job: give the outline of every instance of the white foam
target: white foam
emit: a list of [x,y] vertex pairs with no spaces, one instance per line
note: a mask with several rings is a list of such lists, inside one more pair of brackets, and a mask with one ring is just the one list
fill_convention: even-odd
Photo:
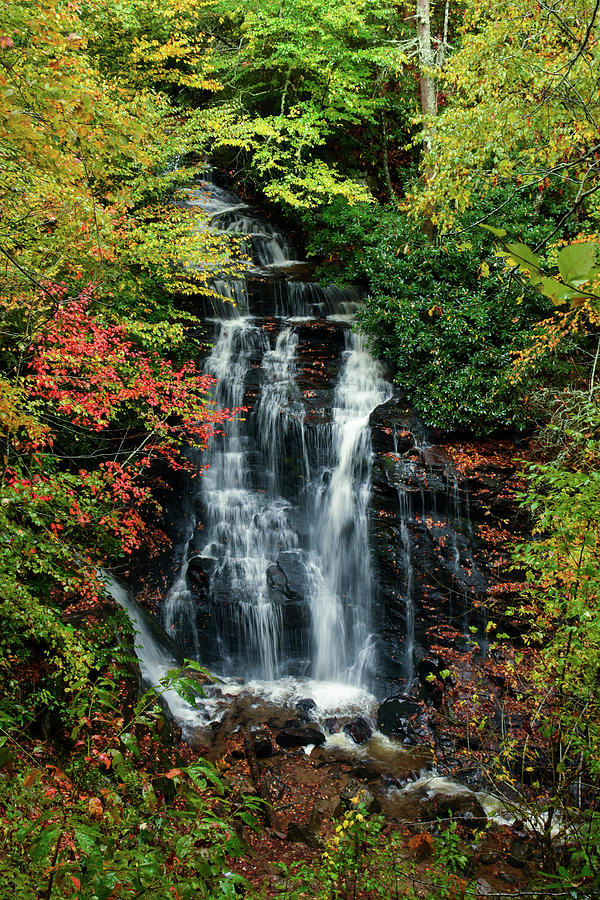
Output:
[[375,713],[377,702],[375,696],[365,689],[357,686],[338,682],[321,681],[305,678],[294,678],[290,676],[271,681],[265,680],[252,680],[242,683],[225,678],[221,683],[223,691],[235,695],[253,696],[277,706],[294,707],[300,699],[311,698],[315,703],[315,708],[311,710],[311,718],[318,719],[328,716],[350,716],[359,714],[369,716]]

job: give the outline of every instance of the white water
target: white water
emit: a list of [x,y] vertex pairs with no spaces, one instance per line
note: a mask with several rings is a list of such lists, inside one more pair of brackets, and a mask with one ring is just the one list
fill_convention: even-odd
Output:
[[[219,674],[269,684],[280,678],[312,678],[315,684],[341,685],[367,686],[375,664],[375,640],[372,634],[372,580],[368,527],[371,460],[369,414],[392,395],[379,363],[369,354],[362,339],[347,328],[361,298],[356,290],[278,276],[270,290],[275,315],[285,319],[275,329],[247,313],[252,305],[247,281],[215,277],[213,290],[231,300],[216,317],[214,345],[204,369],[218,380],[214,400],[226,408],[252,407],[228,426],[201,460],[210,464],[195,498],[203,528],[198,534],[193,515],[188,542],[204,563],[211,560],[210,595],[211,664]],[[269,223],[259,220],[252,210],[228,191],[205,182],[187,194],[190,203],[203,207],[215,229],[242,236],[245,251],[268,280],[273,267],[291,271],[299,263],[289,242]],[[337,366],[338,378],[320,424],[308,426],[298,366],[300,321],[311,323],[315,316],[331,318],[330,333],[345,335],[346,348]],[[195,643],[195,657],[204,662],[206,634],[200,634],[193,618],[193,594],[190,587],[186,558],[162,606],[165,630],[178,636],[183,647]]]
[[162,699],[175,719],[183,724],[193,718],[195,714],[193,708],[172,688],[160,690],[161,682],[174,670],[179,669],[179,664],[166,648],[160,645],[150,630],[136,601],[131,598],[127,590],[111,576],[104,573],[104,578],[108,591],[114,600],[127,612],[135,632],[134,649],[138,659],[143,683],[148,687],[159,688]]
[[324,468],[316,488],[313,510],[315,524],[313,538],[316,553],[310,562],[310,595],[314,651],[313,674],[315,678],[345,680],[361,685],[372,668],[374,644],[369,629],[371,619],[372,577],[368,539],[368,508],[372,457],[369,417],[373,410],[391,396],[391,386],[384,380],[380,365],[366,350],[361,336],[349,333],[345,364],[335,390],[330,441],[327,454],[333,466]]
[[[184,737],[189,737],[197,728],[204,728],[214,721],[222,719],[234,697],[245,697],[252,703],[265,703],[276,709],[283,707],[293,708],[298,700],[310,695],[316,704],[310,715],[319,724],[328,716],[374,715],[377,704],[376,698],[366,690],[351,685],[286,677],[274,681],[264,680],[249,680],[244,682],[234,679],[220,679],[212,685],[202,686],[206,696],[199,698],[197,706],[193,707],[172,688],[161,688],[162,681],[179,667],[177,660],[157,639],[147,624],[139,606],[124,587],[111,575],[104,573],[103,577],[110,595],[128,614],[135,633],[134,646],[143,682],[148,687],[157,688],[161,698],[183,730]],[[350,752],[357,746],[345,735],[341,738],[336,735],[330,738],[332,748],[339,745]]]

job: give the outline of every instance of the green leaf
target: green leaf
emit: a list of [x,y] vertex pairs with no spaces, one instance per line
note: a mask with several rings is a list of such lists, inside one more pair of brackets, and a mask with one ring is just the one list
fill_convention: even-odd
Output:
[[50,850],[54,848],[59,837],[62,831],[61,827],[57,825],[50,825],[42,831],[38,839],[32,847],[31,854],[33,861],[39,864],[45,861],[49,854]]
[[591,242],[571,244],[561,249],[558,255],[558,266],[561,277],[567,284],[578,287],[590,280],[596,272],[595,265],[595,256],[596,242]]
[[554,278],[542,277],[540,283],[540,289],[543,294],[551,299],[554,305],[558,306],[564,304],[566,300],[570,300],[576,297],[582,297],[581,293],[570,287],[563,284]]
[[478,226],[490,232],[494,235],[501,238],[506,237],[507,233],[506,229],[502,228],[498,228],[485,224],[481,224]]
[[192,851],[196,838],[196,836],[192,834],[187,834],[178,839],[175,845],[175,852],[178,859],[182,860]]
[[102,837],[100,833],[96,830],[91,828],[85,828],[80,825],[74,827],[74,831],[75,839],[81,851],[88,856],[98,852],[98,839]]
[[133,734],[129,733],[123,733],[120,737],[121,741],[128,751],[130,751],[136,758],[140,758],[140,751],[139,746],[137,740]]
[[[541,264],[540,260],[526,244],[522,243],[510,243],[505,245],[511,257],[514,259],[521,270],[525,269],[529,270],[532,283],[539,283],[539,273]],[[538,275],[538,278],[532,277]]]

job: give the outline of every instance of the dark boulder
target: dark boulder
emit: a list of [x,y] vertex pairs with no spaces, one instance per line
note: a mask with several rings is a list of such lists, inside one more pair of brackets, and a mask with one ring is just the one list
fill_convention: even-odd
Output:
[[287,588],[287,580],[285,574],[278,564],[272,564],[267,569],[266,576],[269,587],[281,595],[286,596]]
[[410,412],[403,398],[393,397],[375,409],[371,414],[369,422],[371,431],[372,446],[375,453],[384,453],[393,452],[402,454],[412,449],[415,444],[414,436],[407,426],[411,424]]
[[287,550],[281,552],[277,560],[277,565],[279,569],[283,574],[286,582],[286,589],[281,591],[291,600],[300,601],[304,599],[306,592],[307,575],[301,551],[295,550]]
[[309,824],[301,824],[289,822],[287,832],[287,841],[302,843],[313,849],[319,849],[321,846],[321,842],[318,836]]
[[199,555],[193,555],[188,562],[187,581],[194,595],[200,602],[205,604],[209,600],[211,581],[217,567],[217,561],[212,558]]
[[308,725],[291,728],[285,728],[280,731],[276,737],[276,741],[279,746],[284,749],[289,749],[312,745],[322,745],[325,741],[325,736],[318,728]]
[[322,826],[324,820],[329,817],[332,811],[331,800],[320,798],[314,802],[309,819],[309,826],[314,833],[318,834]]
[[487,821],[487,816],[475,793],[466,788],[462,790],[454,790],[446,792],[442,789],[430,794],[428,798],[421,804],[420,815],[421,820],[444,819],[451,817],[455,820],[459,820],[463,824],[469,824],[475,827],[484,827]]
[[380,704],[377,715],[377,727],[384,734],[388,736],[397,736],[406,734],[409,719],[421,712],[421,706],[412,698],[405,695],[396,695],[386,699]]
[[296,702],[295,707],[305,712],[309,712],[316,708],[316,702],[311,698],[302,698]]
[[357,717],[357,718],[345,724],[343,727],[344,732],[349,735],[356,744],[360,744],[364,743],[370,739],[373,733],[373,729],[369,722],[363,717]]
[[270,756],[273,754],[273,747],[269,733],[265,728],[252,729],[251,735],[253,747],[257,757],[262,758]]
[[306,586],[306,572],[300,551],[284,551],[279,556],[276,563],[269,566],[266,573],[267,583],[269,587],[271,598],[277,602],[286,602],[300,603],[304,601]]
[[346,785],[342,790],[340,796],[340,801],[333,814],[336,818],[342,815],[345,810],[364,806],[368,812],[381,812],[381,805],[368,788],[363,784],[354,778],[350,777]]

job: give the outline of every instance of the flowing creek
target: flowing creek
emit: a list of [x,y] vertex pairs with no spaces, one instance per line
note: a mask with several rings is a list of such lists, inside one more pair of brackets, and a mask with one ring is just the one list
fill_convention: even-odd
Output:
[[[482,614],[473,611],[471,602],[483,582],[472,555],[468,494],[394,389],[382,364],[369,353],[363,337],[351,329],[361,298],[357,288],[318,284],[285,236],[228,190],[210,182],[197,182],[185,192],[186,204],[208,213],[210,228],[241,236],[244,252],[252,259],[244,279],[214,277],[213,290],[230,301],[207,298],[204,312],[211,348],[202,365],[217,380],[212,394],[218,406],[243,409],[195,460],[207,469],[201,478],[190,479],[187,496],[180,498],[189,525],[176,552],[182,563],[161,605],[162,626],[179,651],[159,646],[131,600],[118,585],[110,583],[113,596],[129,610],[139,635],[136,644],[144,680],[154,684],[177,664],[176,656],[195,660],[219,677],[194,709],[169,690],[164,698],[188,739],[197,740],[243,700],[248,721],[265,722],[272,711],[309,711],[308,719],[325,734],[325,747],[392,760],[405,758],[407,748],[377,731],[378,703],[389,694],[410,692],[419,679],[419,664],[431,642],[431,628],[452,621],[470,642],[473,622],[485,652]],[[367,750],[357,745],[342,726],[359,715],[373,731]]]

